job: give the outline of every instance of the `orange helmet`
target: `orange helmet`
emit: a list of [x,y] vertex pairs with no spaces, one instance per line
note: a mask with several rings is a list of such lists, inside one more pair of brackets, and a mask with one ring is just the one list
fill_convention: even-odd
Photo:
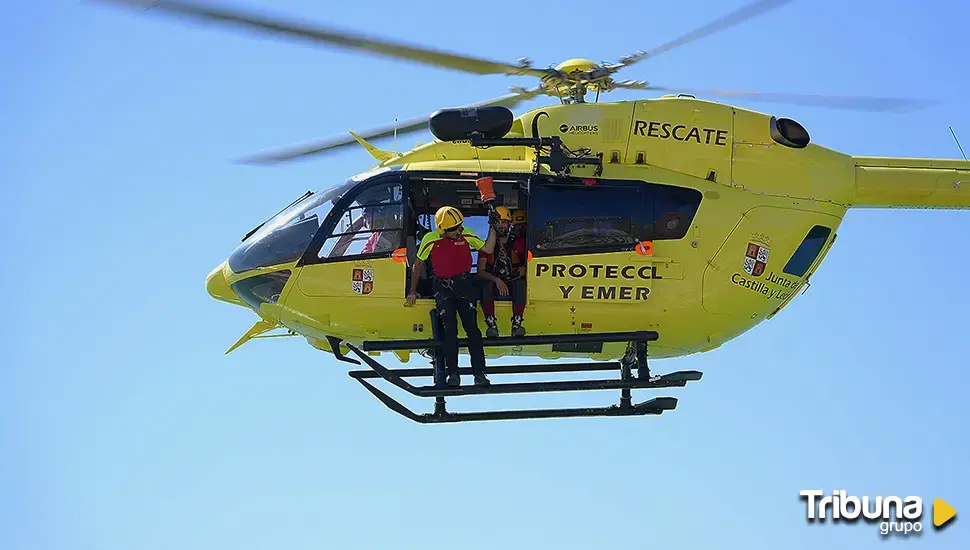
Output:
[[511,213],[512,223],[516,225],[523,224],[527,223],[527,215],[526,210],[522,209],[517,209]]

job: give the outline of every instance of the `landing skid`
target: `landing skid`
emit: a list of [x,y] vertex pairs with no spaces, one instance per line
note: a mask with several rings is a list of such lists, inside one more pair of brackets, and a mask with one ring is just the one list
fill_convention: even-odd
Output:
[[[619,361],[554,364],[492,366],[487,369],[489,376],[511,374],[545,374],[570,372],[619,371],[619,379],[496,383],[486,386],[445,386],[443,362],[437,328],[437,311],[432,311],[433,340],[382,342],[363,342],[363,350],[430,349],[434,352],[433,368],[415,369],[388,369],[354,345],[343,343],[370,369],[353,371],[348,373],[391,410],[413,421],[421,423],[447,423],[492,420],[658,415],[676,408],[678,400],[672,397],[659,397],[633,404],[631,390],[636,389],[653,389],[684,386],[689,382],[701,380],[702,373],[698,371],[681,371],[652,377],[647,364],[647,342],[658,339],[657,332],[647,332],[583,335],[572,334],[492,339],[486,340],[486,347],[574,342],[578,340],[602,342],[629,341],[628,353]],[[602,407],[487,411],[483,412],[447,412],[445,398],[472,395],[512,394],[598,390],[621,390],[619,404]],[[382,379],[414,396],[435,399],[434,413],[418,414],[384,393],[367,380]],[[427,386],[415,385],[405,379],[414,377],[434,377],[435,384]],[[459,368],[460,375],[472,375],[471,367]],[[460,341],[459,346],[466,346],[466,341]]]

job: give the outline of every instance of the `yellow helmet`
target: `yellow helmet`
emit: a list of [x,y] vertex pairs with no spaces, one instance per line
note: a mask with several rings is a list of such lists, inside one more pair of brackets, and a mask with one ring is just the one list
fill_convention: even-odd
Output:
[[443,206],[435,213],[435,223],[437,228],[441,230],[446,230],[457,226],[463,223],[463,214],[457,208],[450,206]]
[[512,213],[508,207],[503,206],[499,206],[494,209],[498,215],[499,220],[508,222],[512,222],[513,218]]
[[526,210],[522,209],[516,209],[511,215],[513,224],[522,224],[527,223],[527,215]]

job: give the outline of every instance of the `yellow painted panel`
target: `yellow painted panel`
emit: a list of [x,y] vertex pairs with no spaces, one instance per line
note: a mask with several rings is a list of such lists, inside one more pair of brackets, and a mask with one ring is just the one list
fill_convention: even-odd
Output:
[[713,173],[716,183],[730,184],[733,135],[733,116],[730,107],[691,99],[644,100],[636,103],[627,155],[627,163],[637,163],[640,157],[648,164],[706,179]]
[[710,313],[749,316],[753,319],[763,319],[801,287],[805,278],[782,272],[788,261],[814,225],[822,225],[831,229],[830,240],[842,221],[836,216],[805,210],[764,206],[758,206],[747,211],[737,226],[708,265],[703,275],[703,308]]

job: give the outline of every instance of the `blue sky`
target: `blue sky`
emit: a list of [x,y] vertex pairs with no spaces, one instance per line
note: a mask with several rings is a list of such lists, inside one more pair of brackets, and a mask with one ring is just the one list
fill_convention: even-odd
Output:
[[[7,550],[423,548],[751,548],[886,548],[875,525],[807,525],[799,489],[846,490],[853,494],[943,497],[960,511],[970,509],[967,330],[970,211],[851,211],[811,287],[780,315],[711,354],[654,363],[654,370],[702,369],[704,381],[669,393],[681,398],[679,409],[660,417],[485,423],[423,427],[393,415],[345,375],[346,368],[294,338],[252,342],[227,357],[222,352],[253,323],[253,314],[208,298],[203,280],[249,229],[308,189],[324,187],[371,166],[371,158],[358,147],[319,161],[266,168],[233,165],[231,160],[263,148],[361,129],[503,94],[509,85],[532,85],[532,80],[469,75],[275,40],[66,0],[6,3],[0,21],[0,187],[5,223],[6,355],[0,373],[0,545]],[[799,1],[735,28],[671,51],[620,74],[670,86],[937,98],[942,104],[911,114],[874,114],[737,101],[741,106],[798,119],[820,145],[859,155],[958,157],[949,124],[970,150],[965,28],[970,5],[955,1]],[[502,0],[482,5],[376,1],[325,6],[308,0],[249,1],[238,4],[509,62],[525,55],[541,67],[573,57],[609,60],[660,44],[734,9],[741,2],[593,3],[562,0],[553,11]],[[923,536],[889,543],[912,548],[967,548],[967,520],[935,534],[927,511]],[[603,396],[549,396],[553,403],[607,402]],[[501,402],[532,407],[521,397]]]

